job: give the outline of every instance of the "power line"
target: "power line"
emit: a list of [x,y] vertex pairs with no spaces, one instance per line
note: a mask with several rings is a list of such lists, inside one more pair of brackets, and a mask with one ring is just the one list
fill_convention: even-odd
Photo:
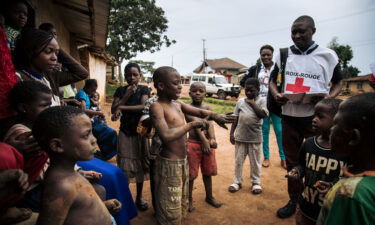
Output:
[[[266,34],[285,30],[290,29],[290,26],[286,27],[285,27],[268,30],[259,32],[255,32],[239,35],[230,36],[222,37],[210,38],[207,40],[214,40],[231,39],[242,38],[250,36],[257,35]],[[346,18],[363,14],[373,11],[375,11],[375,8],[372,8],[368,9],[352,13],[344,15],[337,17],[330,18],[321,20],[316,23],[325,23],[333,21],[342,19],[346,19]]]

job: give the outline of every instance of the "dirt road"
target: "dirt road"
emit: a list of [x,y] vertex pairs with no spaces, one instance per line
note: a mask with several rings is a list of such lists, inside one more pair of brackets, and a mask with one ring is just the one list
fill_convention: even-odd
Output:
[[[215,128],[218,145],[217,155],[218,171],[218,175],[213,178],[214,188],[214,196],[219,200],[225,203],[221,208],[216,209],[205,203],[205,199],[204,188],[201,176],[198,177],[195,183],[195,188],[193,196],[196,210],[188,215],[183,224],[194,225],[246,225],[269,225],[273,224],[281,225],[294,224],[293,218],[283,220],[276,217],[276,210],[287,202],[286,180],[284,176],[286,172],[281,168],[274,134],[272,130],[270,137],[271,157],[271,167],[262,169],[262,179],[263,193],[259,195],[251,195],[250,190],[249,174],[250,168],[248,158],[244,167],[244,177],[245,181],[241,190],[234,194],[227,191],[228,186],[232,183],[232,179],[234,172],[234,146],[229,143],[229,131],[223,129],[216,126]],[[153,217],[154,210],[151,208],[145,212],[139,212],[138,217],[132,220],[132,225],[151,225],[155,224]],[[144,184],[144,198],[151,204],[151,200],[149,186],[149,180]],[[113,123],[109,121],[109,125],[118,130],[119,123]],[[135,189],[135,185],[131,183],[130,187],[134,198]],[[106,104],[106,110],[107,118],[110,118],[108,110],[110,104]]]

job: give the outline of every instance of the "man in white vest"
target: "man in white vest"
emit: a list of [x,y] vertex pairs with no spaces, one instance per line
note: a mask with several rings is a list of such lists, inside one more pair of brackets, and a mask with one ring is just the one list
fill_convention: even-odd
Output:
[[[294,43],[288,50],[288,55],[285,61],[285,65],[281,64],[280,53],[275,56],[275,69],[271,72],[270,87],[272,94],[277,102],[282,105],[282,138],[283,146],[286,158],[287,170],[289,171],[298,164],[300,146],[305,139],[314,135],[312,128],[312,120],[314,113],[314,105],[319,98],[335,98],[340,92],[342,85],[338,57],[333,50],[320,46],[313,41],[312,38],[316,31],[314,20],[309,16],[301,16],[294,21],[291,30],[291,37]],[[288,179],[288,191],[290,199],[288,203],[277,211],[278,218],[286,218],[292,216],[296,210],[296,205],[298,197],[303,187],[302,182],[297,180]],[[296,96],[305,96],[306,98],[297,100]],[[285,67],[284,71],[280,70]]]

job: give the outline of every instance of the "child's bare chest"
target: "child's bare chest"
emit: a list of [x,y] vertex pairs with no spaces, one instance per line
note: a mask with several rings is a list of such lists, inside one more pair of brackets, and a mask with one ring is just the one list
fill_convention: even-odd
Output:
[[185,117],[181,109],[181,107],[180,105],[176,103],[173,103],[164,108],[164,113],[165,119],[169,127],[177,127],[182,125],[185,124]]

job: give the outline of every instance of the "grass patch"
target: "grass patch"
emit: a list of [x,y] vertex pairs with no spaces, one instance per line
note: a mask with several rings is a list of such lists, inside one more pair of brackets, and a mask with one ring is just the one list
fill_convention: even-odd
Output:
[[112,97],[114,94],[117,88],[121,86],[119,85],[111,85],[107,83],[106,86],[105,93],[106,91],[106,96]]
[[[233,112],[236,104],[236,102],[221,100],[210,98],[205,98],[203,102],[204,103],[209,105],[212,107],[212,111],[219,114],[224,114]],[[186,103],[191,103],[191,98],[187,97],[182,97],[178,100],[180,100]]]

